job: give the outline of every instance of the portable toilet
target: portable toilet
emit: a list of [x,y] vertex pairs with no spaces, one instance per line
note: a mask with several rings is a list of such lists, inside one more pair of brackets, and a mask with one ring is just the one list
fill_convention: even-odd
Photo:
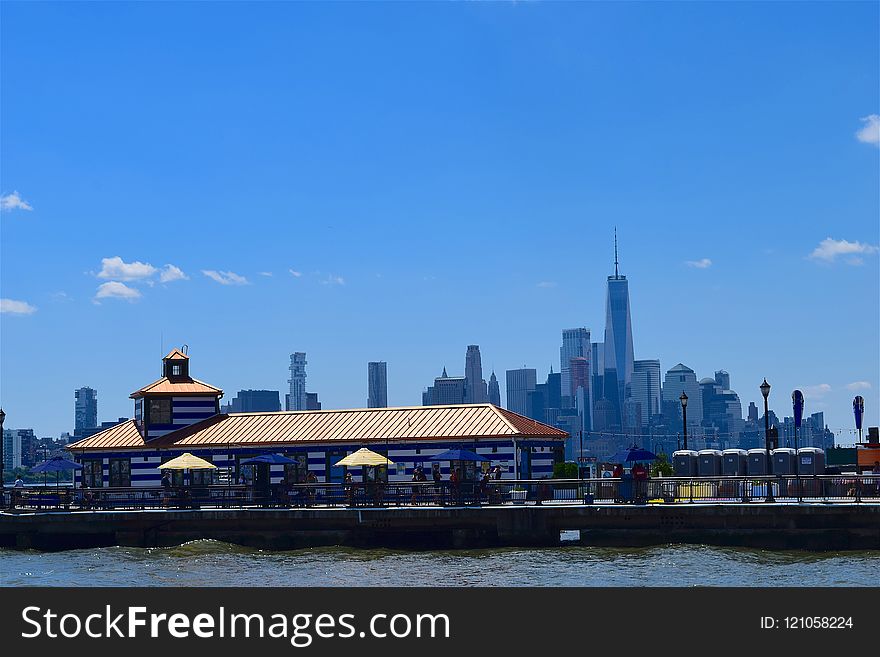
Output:
[[703,477],[719,476],[721,473],[721,461],[722,451],[711,449],[706,449],[698,451],[697,466],[698,476]]
[[679,477],[694,477],[697,473],[697,461],[698,453],[693,450],[679,450],[674,452],[672,456],[674,476]]
[[744,450],[740,449],[727,449],[722,451],[722,474],[730,476],[742,476],[746,474],[747,468],[747,457],[748,453]]
[[762,476],[772,474],[772,460],[770,466],[771,472],[767,473],[767,453],[765,449],[754,448],[747,451],[747,474],[750,476]]
[[772,461],[774,474],[781,476],[795,476],[796,452],[794,448],[777,448],[771,452]]
[[805,447],[797,450],[798,470],[799,474],[806,475],[815,475],[824,474],[825,466],[825,453],[823,449],[814,447]]

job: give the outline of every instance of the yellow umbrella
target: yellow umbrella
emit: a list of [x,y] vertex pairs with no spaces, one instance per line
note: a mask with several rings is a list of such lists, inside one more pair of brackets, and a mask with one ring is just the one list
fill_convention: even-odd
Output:
[[335,466],[344,466],[348,467],[367,466],[394,465],[394,463],[384,456],[365,448],[361,448],[337,462]]
[[159,466],[159,469],[172,469],[176,470],[199,469],[216,469],[217,466],[201,458],[195,456],[187,452]]

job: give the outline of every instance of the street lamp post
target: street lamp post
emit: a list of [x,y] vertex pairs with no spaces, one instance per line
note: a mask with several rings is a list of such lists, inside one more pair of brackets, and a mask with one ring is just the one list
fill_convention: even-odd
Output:
[[684,450],[688,450],[687,439],[687,418],[686,411],[688,400],[687,394],[683,391],[679,399],[681,404],[682,409],[683,425],[683,446]]
[[[759,387],[764,400],[765,420],[765,445],[766,467],[766,474],[769,478],[771,472],[770,441],[769,422],[769,415],[768,398],[771,387],[764,377],[763,383]],[[775,502],[772,492],[772,481],[768,478],[766,481],[767,491],[765,502]]]
[[0,406],[0,508],[5,508],[5,484],[3,468],[4,468],[4,445],[5,441],[3,431],[3,425],[6,415]]
[[579,450],[578,467],[579,479],[583,479],[582,467],[583,461],[583,429],[578,431],[579,435]]

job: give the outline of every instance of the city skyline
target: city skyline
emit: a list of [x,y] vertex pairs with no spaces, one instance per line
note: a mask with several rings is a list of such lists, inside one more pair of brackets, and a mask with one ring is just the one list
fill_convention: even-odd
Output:
[[[593,341],[603,336],[606,278],[612,270],[613,228],[617,226],[631,306],[634,360],[659,359],[663,373],[681,361],[701,379],[725,368],[744,408],[762,402],[757,386],[765,376],[772,385],[771,408],[787,416],[794,387],[805,391],[808,414],[822,411],[832,430],[852,429],[851,397],[866,397],[866,426],[880,424],[879,247],[880,110],[876,5],[677,5],[632,7],[624,5],[355,7],[343,22],[326,7],[266,6],[248,13],[230,4],[206,19],[197,6],[83,6],[74,32],[68,8],[42,3],[4,6],[0,67],[11,93],[0,99],[2,109],[0,395],[9,427],[33,427],[41,437],[73,430],[70,391],[88,384],[100,393],[99,421],[129,415],[130,372],[158,377],[156,362],[172,345],[189,344],[204,378],[226,390],[287,389],[286,359],[297,349],[309,354],[308,389],[319,391],[325,408],[364,406],[364,364],[379,356],[390,365],[389,405],[418,405],[420,391],[445,365],[458,374],[465,345],[480,344],[483,375],[495,371],[505,401],[505,371],[527,365],[541,382],[559,360],[560,330],[591,326]],[[236,36],[222,48],[205,36],[213,29]],[[159,63],[145,33],[168,41]],[[411,53],[406,71],[395,67],[400,52]],[[343,38],[348,55],[323,46]],[[102,30],[100,16],[114,17],[114,31]],[[387,33],[389,19],[410,29]]]

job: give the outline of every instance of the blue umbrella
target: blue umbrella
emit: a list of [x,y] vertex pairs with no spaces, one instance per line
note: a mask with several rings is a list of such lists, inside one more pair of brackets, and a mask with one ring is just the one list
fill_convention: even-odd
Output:
[[59,473],[62,471],[76,470],[84,468],[81,464],[72,461],[59,456],[48,460],[34,466],[30,471],[36,473],[44,472],[44,487],[45,485],[45,473],[53,471],[56,472],[56,489],[58,488],[59,482]]
[[647,450],[634,446],[617,453],[612,457],[611,462],[614,463],[620,463],[640,461],[652,461],[658,458],[655,454]]
[[80,464],[61,457],[55,457],[46,461],[36,465],[30,471],[35,473],[56,471],[57,472],[82,469],[84,467]]
[[460,449],[451,449],[431,457],[428,460],[439,461],[469,461],[478,462],[489,461],[489,459],[483,456],[468,450]]
[[292,464],[297,462],[292,459],[276,454],[265,454],[240,461],[240,465],[255,464],[273,464],[277,465],[286,464]]

